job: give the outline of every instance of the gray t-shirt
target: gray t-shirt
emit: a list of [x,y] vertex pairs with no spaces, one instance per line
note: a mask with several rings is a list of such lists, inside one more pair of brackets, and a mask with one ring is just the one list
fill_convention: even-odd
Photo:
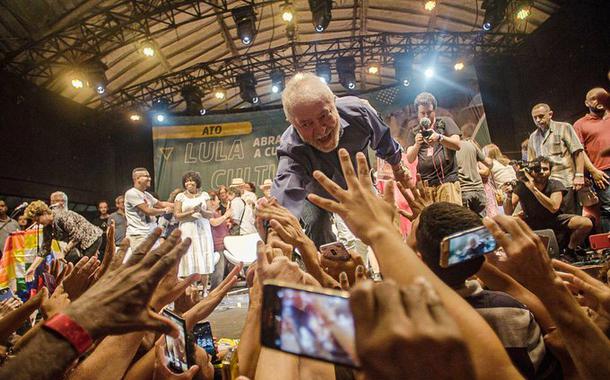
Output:
[[148,207],[154,207],[158,200],[149,193],[145,191],[141,191],[135,188],[130,188],[125,194],[125,211],[127,223],[126,235],[147,235],[152,232],[157,225],[156,221],[156,217],[147,215],[138,208],[137,205],[147,204]]
[[119,212],[115,212],[110,215],[110,219],[115,222],[115,234],[114,239],[116,245],[119,245],[126,235],[127,221],[126,216],[118,213]]
[[[12,231],[13,232],[19,230],[19,226],[17,222],[13,219],[9,217],[9,220],[5,227],[0,230],[0,253],[3,252],[4,246],[6,240]],[[6,218],[5,220],[0,220],[0,226],[1,226],[6,222]]]
[[459,169],[458,173],[459,177],[460,185],[462,192],[475,191],[483,191],[483,186],[482,179],[478,171],[478,167],[477,163],[484,161],[485,157],[481,151],[473,142],[466,140],[462,140],[460,150],[456,152],[456,159]]

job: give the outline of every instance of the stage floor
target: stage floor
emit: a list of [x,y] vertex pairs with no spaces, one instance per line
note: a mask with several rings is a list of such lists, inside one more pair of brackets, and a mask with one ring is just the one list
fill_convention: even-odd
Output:
[[249,297],[247,288],[242,288],[231,291],[208,318],[211,325],[213,335],[218,338],[239,338],[244,325],[248,307]]

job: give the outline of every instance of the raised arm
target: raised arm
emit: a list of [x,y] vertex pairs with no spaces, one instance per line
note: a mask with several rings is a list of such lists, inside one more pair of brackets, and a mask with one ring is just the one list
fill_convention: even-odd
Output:
[[305,199],[306,193],[305,186],[311,181],[311,177],[307,174],[303,166],[297,162],[290,156],[279,153],[279,157],[277,173],[271,190],[271,195],[278,200],[278,203],[287,208],[294,215],[298,218],[300,217]]

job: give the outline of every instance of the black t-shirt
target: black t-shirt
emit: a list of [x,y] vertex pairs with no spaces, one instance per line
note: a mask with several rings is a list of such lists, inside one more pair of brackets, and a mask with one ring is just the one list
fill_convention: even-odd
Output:
[[[532,223],[535,225],[547,225],[553,222],[556,216],[563,213],[563,201],[560,210],[553,214],[547,209],[537,200],[532,192],[520,181],[519,181],[513,192],[518,195],[528,224]],[[568,191],[561,182],[553,179],[549,179],[547,185],[542,191],[543,194],[550,198],[551,194],[557,192],[561,192],[563,196]]]
[[[442,183],[453,182],[458,181],[458,168],[455,157],[456,151],[444,147],[442,144],[438,143],[432,147],[425,143],[419,148],[417,170],[423,180],[428,181],[430,185],[438,185]],[[434,128],[438,134],[442,134],[447,137],[454,135],[461,135],[460,130],[454,121],[450,118],[437,116]],[[416,126],[407,134],[407,143],[409,147],[415,144],[415,135],[420,132],[420,127]]]

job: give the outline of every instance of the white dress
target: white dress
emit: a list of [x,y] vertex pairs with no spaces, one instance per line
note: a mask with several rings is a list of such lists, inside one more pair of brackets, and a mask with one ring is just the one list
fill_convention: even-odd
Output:
[[[181,260],[179,267],[179,276],[185,277],[195,273],[204,274],[208,274],[212,273],[214,269],[213,256],[213,241],[211,227],[209,220],[202,217],[199,213],[193,214],[194,219],[180,222],[179,227],[182,233],[181,239],[191,238],[191,244],[188,250]],[[181,212],[192,210],[196,205],[201,205],[202,211],[207,208],[206,201],[210,199],[209,195],[205,192],[201,192],[197,197],[191,198],[187,197],[185,193],[181,193],[176,197],[176,201],[181,202],[182,206]]]

